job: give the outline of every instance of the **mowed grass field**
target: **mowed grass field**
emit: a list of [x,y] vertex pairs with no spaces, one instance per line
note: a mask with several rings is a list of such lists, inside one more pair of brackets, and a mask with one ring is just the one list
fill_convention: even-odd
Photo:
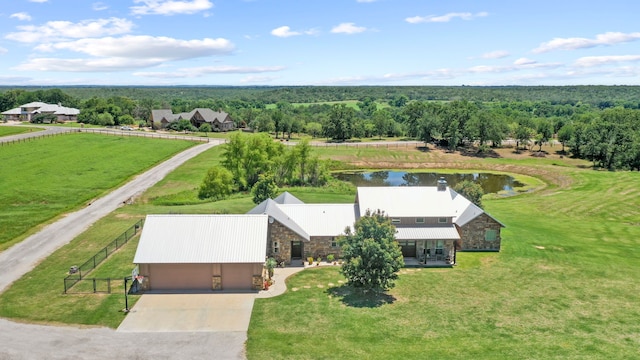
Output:
[[[276,298],[256,300],[247,341],[248,359],[364,358],[371,359],[419,358],[536,359],[565,359],[636,358],[640,342],[640,308],[637,304],[640,291],[640,199],[635,195],[640,185],[640,174],[633,172],[608,172],[591,170],[587,162],[551,155],[546,158],[535,158],[503,148],[495,158],[481,158],[414,148],[391,149],[317,148],[322,157],[338,159],[363,168],[429,169],[465,172],[483,170],[502,171],[540,179],[530,185],[537,190],[506,198],[487,197],[484,202],[487,211],[504,223],[502,249],[500,253],[458,253],[458,266],[452,269],[404,269],[396,287],[383,297],[362,297],[343,286],[337,267],[306,270],[288,279],[289,292]],[[62,295],[62,280],[69,266],[81,262],[148,213],[245,212],[253,206],[249,194],[241,194],[226,200],[212,203],[196,201],[193,196],[207,169],[220,161],[221,148],[214,148],[189,161],[147,192],[134,204],[123,207],[99,222],[78,238],[55,253],[0,295],[0,316],[39,322],[84,324],[117,327],[123,317],[124,299],[119,289],[110,295]],[[287,190],[307,202],[353,202],[355,189],[345,184],[321,189],[293,188]],[[135,239],[96,270],[98,275],[121,277],[131,272]]]
[[505,224],[501,253],[458,253],[458,267],[451,269],[404,269],[396,286],[385,296],[374,298],[361,297],[340,283],[343,279],[336,268],[307,270],[288,279],[289,291],[280,297],[256,300],[247,343],[248,358],[255,359],[364,358],[371,359],[457,358],[470,359],[566,359],[637,358],[640,345],[640,308],[637,303],[640,289],[640,200],[636,194],[640,184],[640,175],[636,172],[608,172],[553,165],[547,159],[535,164],[524,158],[520,160],[500,159],[487,162],[487,167],[528,167],[528,173],[538,172],[550,180],[561,180],[542,190],[513,197],[485,201],[487,211]]
[[41,131],[44,129],[34,127],[20,126],[0,126],[0,137],[14,135],[23,133],[28,132]]
[[32,233],[38,226],[63,213],[88,203],[93,199],[176,153],[195,144],[185,141],[172,141],[131,137],[108,136],[78,133],[44,138],[5,146],[0,151],[0,227],[0,251],[24,238],[26,234]]

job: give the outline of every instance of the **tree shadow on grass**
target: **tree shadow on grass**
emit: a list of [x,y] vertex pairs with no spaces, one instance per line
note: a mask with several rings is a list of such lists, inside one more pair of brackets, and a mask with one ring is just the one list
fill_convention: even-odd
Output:
[[347,306],[359,308],[374,308],[393,303],[396,299],[395,297],[386,293],[380,293],[372,291],[366,292],[362,290],[354,288],[348,285],[343,285],[331,288],[325,291],[332,296],[338,299]]

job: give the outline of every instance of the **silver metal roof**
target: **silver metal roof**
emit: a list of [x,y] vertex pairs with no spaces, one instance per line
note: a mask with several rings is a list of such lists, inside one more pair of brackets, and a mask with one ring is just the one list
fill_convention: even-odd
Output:
[[306,240],[310,240],[310,234],[298,224],[285,213],[283,212],[278,203],[271,199],[267,199],[249,211],[248,214],[266,214],[299,235]]
[[304,202],[303,202],[296,197],[290,193],[285,191],[273,200],[279,204],[304,204]]
[[261,263],[265,260],[268,231],[268,215],[148,215],[143,229],[133,262],[138,264],[145,263]]
[[396,227],[396,240],[450,240],[448,239],[456,240],[460,239],[459,234],[454,225],[450,226],[442,227]]
[[384,211],[389,217],[452,217],[457,215],[452,203],[452,191],[448,188],[444,191],[437,191],[436,187],[401,186],[399,187],[358,187],[357,192],[357,198],[360,208],[360,216],[364,216],[367,210],[374,212],[379,209]]
[[347,226],[353,228],[357,215],[357,207],[353,204],[282,204],[277,206],[307,233],[311,236],[336,236],[344,234],[344,231]]

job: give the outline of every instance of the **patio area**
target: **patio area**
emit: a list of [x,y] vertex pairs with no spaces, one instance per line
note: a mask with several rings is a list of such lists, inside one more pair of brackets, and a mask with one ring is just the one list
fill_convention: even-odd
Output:
[[455,264],[442,260],[429,260],[425,263],[420,262],[417,258],[413,257],[404,257],[405,267],[408,268],[452,268]]

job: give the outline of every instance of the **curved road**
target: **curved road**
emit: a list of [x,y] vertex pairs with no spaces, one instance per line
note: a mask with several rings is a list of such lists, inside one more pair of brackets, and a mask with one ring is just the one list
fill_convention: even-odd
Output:
[[[17,323],[0,318],[0,359],[65,359],[74,358],[111,359],[115,358],[128,359],[172,359],[177,358],[200,359],[233,359],[244,358],[243,347],[247,335],[243,332],[225,333],[221,332],[175,333],[138,333],[134,334],[120,333],[108,328],[85,328],[48,326]],[[122,205],[127,199],[135,197],[162,179],[170,172],[186,161],[206,150],[223,142],[211,138],[211,142],[195,146],[180,153],[142,174],[126,184],[82,209],[68,215],[31,236],[0,254],[0,292],[4,291],[10,284],[32,269],[39,261],[69,242],[85,230],[93,223]]]

